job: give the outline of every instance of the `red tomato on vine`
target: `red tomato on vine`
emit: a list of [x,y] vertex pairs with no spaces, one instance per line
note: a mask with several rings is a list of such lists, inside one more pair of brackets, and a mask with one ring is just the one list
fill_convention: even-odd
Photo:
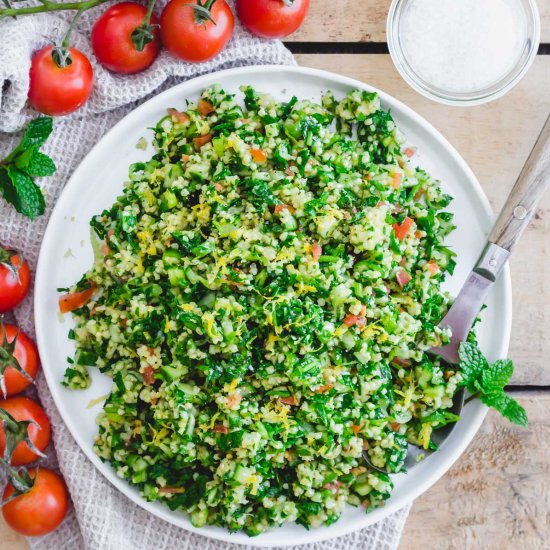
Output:
[[160,39],[157,18],[149,12],[147,8],[134,2],[123,2],[109,7],[94,24],[91,35],[92,48],[96,57],[101,64],[113,72],[127,74],[140,72],[150,66],[158,55],[160,48]]
[[265,38],[282,38],[296,31],[302,23],[306,15],[307,10],[309,6],[309,0],[237,0],[236,5],[237,12],[240,19],[244,26],[252,33]]
[[87,57],[77,49],[49,45],[36,52],[31,60],[30,79],[30,86],[28,94],[29,103],[39,112],[52,116],[60,116],[69,114],[80,108],[87,100],[91,94],[93,83],[93,69]]
[[163,10],[161,17],[161,35],[164,46],[171,54],[180,59],[191,62],[201,62],[209,60],[218,54],[225,46],[233,33],[234,25],[234,16],[229,6],[225,0],[206,0],[202,3],[198,0],[170,0]]

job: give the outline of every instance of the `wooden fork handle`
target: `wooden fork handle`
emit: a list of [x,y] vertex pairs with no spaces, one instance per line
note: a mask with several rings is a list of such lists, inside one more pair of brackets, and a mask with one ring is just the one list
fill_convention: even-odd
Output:
[[523,168],[493,228],[488,241],[510,252],[514,245],[519,239],[528,225],[539,203],[550,184],[550,116],[549,116],[528,159]]

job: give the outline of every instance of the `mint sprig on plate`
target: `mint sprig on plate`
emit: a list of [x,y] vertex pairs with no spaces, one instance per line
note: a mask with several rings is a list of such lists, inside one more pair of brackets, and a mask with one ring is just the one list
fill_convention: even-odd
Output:
[[39,117],[29,122],[20,143],[4,160],[0,161],[0,191],[5,200],[14,206],[17,211],[33,220],[43,213],[45,209],[45,201],[40,187],[35,183],[34,178],[52,175],[56,171],[56,166],[50,157],[40,151],[40,148],[52,132],[53,122],[52,117]]
[[527,411],[514,399],[503,390],[513,374],[514,368],[512,361],[508,359],[497,360],[490,366],[475,342],[462,342],[459,347],[460,371],[463,377],[462,385],[466,387],[473,397],[477,397],[486,405],[494,409],[511,422],[524,427],[528,424]]

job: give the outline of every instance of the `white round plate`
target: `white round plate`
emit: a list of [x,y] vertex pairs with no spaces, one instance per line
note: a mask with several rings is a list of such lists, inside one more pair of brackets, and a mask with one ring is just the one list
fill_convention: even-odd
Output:
[[[314,542],[345,534],[380,520],[419,496],[443,475],[469,444],[484,419],[486,408],[476,400],[466,406],[460,421],[440,450],[418,464],[407,474],[394,475],[395,489],[385,507],[367,514],[362,508],[349,507],[339,521],[329,527],[307,530],[295,524],[285,526],[253,538],[241,533],[231,534],[225,529],[214,527],[194,528],[185,514],[171,511],[159,503],[150,503],[141,498],[137,490],[117,476],[109,464],[102,463],[91,448],[98,429],[94,420],[102,405],[87,408],[90,401],[109,392],[111,380],[93,369],[90,389],[72,392],[60,385],[68,358],[74,354],[74,342],[66,337],[73,324],[70,314],[60,320],[56,288],[70,286],[92,265],[93,254],[90,239],[89,219],[111,205],[122,189],[130,164],[151,157],[151,130],[169,107],[184,108],[186,99],[196,100],[202,89],[219,82],[225,90],[237,93],[241,85],[249,84],[286,102],[293,96],[319,100],[323,91],[331,89],[338,98],[354,88],[376,90],[364,83],[330,73],[301,67],[259,66],[233,69],[200,77],[180,84],[149,100],[120,121],[90,152],[74,173],[58,201],[44,236],[36,275],[35,306],[37,338],[43,369],[51,392],[64,421],[82,450],[107,479],[132,500],[150,512],[180,527],[220,540],[263,547],[291,545]],[[417,146],[419,152],[412,160],[443,181],[445,190],[454,197],[451,207],[458,228],[447,240],[459,255],[456,273],[448,283],[449,290],[456,294],[481,251],[492,224],[492,213],[488,202],[473,173],[455,150],[431,125],[409,108],[383,92],[379,92],[383,108],[391,108],[391,112],[410,144]],[[506,356],[511,326],[511,286],[507,269],[490,294],[478,333],[482,348],[491,360]],[[136,149],[136,144],[142,136],[149,142],[147,150]]]

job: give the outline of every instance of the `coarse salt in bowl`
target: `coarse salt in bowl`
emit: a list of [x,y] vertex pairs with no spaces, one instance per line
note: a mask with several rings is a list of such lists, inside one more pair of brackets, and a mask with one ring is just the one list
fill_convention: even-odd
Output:
[[521,80],[536,56],[540,37],[540,19],[535,0],[393,0],[388,17],[387,32],[389,49],[393,60],[402,77],[418,92],[439,102],[454,105],[474,105],[487,102],[502,96]]

